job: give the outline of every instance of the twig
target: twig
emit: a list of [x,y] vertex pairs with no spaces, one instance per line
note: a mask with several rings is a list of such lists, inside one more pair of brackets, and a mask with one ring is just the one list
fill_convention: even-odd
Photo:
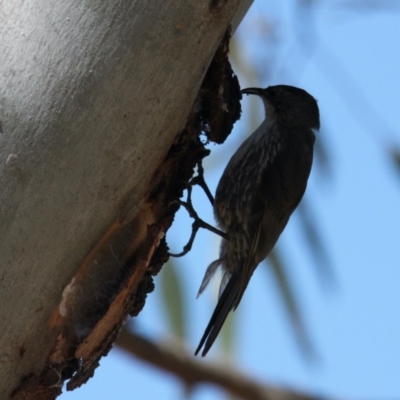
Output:
[[255,400],[323,400],[324,398],[320,396],[315,396],[280,388],[273,387],[259,382],[235,370],[230,366],[220,363],[199,361],[187,353],[179,346],[168,344],[154,343],[143,337],[124,329],[121,333],[116,343],[119,347],[138,358],[168,372],[173,374],[190,386],[202,383],[212,383],[221,387],[235,395],[244,399]]
[[[183,247],[183,251],[177,254],[173,253],[169,253],[170,256],[175,257],[181,257],[187,254],[191,249],[197,233],[200,228],[206,229],[220,236],[225,239],[227,238],[226,234],[218,229],[209,224],[200,218],[197,213],[194,209],[191,198],[192,190],[192,184],[187,189],[188,193],[186,202],[182,201],[179,201],[179,204],[183,206],[187,211],[190,217],[194,219],[192,226],[192,232],[189,240],[187,244]],[[208,191],[208,186],[204,183],[206,187]],[[210,192],[211,199],[213,200]],[[198,182],[194,184],[199,184]],[[192,182],[194,178],[193,177]]]
[[191,186],[197,185],[201,187],[204,191],[210,202],[213,207],[214,205],[214,198],[211,193],[205,181],[204,176],[204,169],[202,165],[202,164],[201,160],[198,164],[197,168],[198,168],[196,177],[192,178],[190,182]]

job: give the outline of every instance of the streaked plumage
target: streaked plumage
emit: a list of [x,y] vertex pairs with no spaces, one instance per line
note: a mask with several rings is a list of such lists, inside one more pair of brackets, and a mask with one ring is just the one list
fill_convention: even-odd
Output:
[[285,85],[277,85],[265,89],[253,88],[244,89],[242,93],[259,95],[265,104],[266,118],[255,132],[244,141],[228,163],[217,187],[214,206],[214,213],[220,229],[227,234],[227,239],[221,239],[220,258],[209,265],[198,294],[203,292],[218,267],[222,267],[223,275],[218,303],[196,351],[196,355],[204,345],[202,356],[206,355],[216,338],[229,312],[236,309],[255,269],[260,262],[265,259],[274,246],[288,221],[304,194],[313,159],[313,147],[315,140],[314,130],[319,129],[319,112],[317,103],[314,98],[302,89]]

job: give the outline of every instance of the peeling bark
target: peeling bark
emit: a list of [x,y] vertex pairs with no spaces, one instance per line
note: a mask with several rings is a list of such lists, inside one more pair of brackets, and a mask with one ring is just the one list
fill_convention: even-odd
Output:
[[[137,315],[143,307],[147,293],[153,290],[152,276],[156,274],[168,257],[164,236],[178,207],[177,201],[193,173],[196,163],[209,153],[198,136],[204,130],[196,117],[196,107],[190,112],[203,77],[221,39],[235,14],[242,16],[250,1],[229,0],[213,4],[203,0],[190,5],[175,1],[120,4],[75,4],[72,0],[51,5],[46,2],[5,0],[0,5],[1,53],[4,59],[0,67],[0,86],[3,90],[0,99],[0,183],[2,190],[0,201],[1,222],[0,227],[0,320],[0,397],[19,399],[53,399],[60,393],[63,381],[69,380],[69,389],[79,386],[92,376],[100,358],[108,352],[128,315]],[[217,84],[219,96],[223,85]]]

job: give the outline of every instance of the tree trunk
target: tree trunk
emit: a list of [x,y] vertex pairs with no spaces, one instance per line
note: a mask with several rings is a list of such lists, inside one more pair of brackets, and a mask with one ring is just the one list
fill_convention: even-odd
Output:
[[[106,353],[128,313],[135,314],[141,309],[134,296],[142,289],[141,302],[152,284],[145,279],[149,263],[167,227],[166,223],[159,224],[160,191],[167,190],[159,184],[170,169],[177,171],[172,161],[165,164],[166,157],[177,136],[183,129],[205,73],[221,39],[230,23],[235,27],[249,7],[251,0],[234,0],[94,2],[27,0],[3,0],[0,4],[0,166],[0,322],[0,398],[55,398],[64,380],[74,377],[74,388],[90,377],[100,356]],[[115,282],[122,277],[124,281],[123,288]],[[133,267],[127,271],[127,260]]]

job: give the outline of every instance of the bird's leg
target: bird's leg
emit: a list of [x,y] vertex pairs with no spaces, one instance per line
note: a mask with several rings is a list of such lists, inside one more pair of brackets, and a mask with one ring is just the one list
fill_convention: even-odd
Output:
[[182,202],[181,200],[180,204],[188,211],[190,217],[194,219],[194,224],[199,227],[196,229],[203,228],[208,230],[226,239],[226,235],[225,233],[209,224],[200,218],[197,213],[194,209],[191,198],[192,189],[192,185],[187,188],[188,194],[186,202]]
[[202,161],[199,161],[198,164],[197,176],[191,179],[190,184],[192,186],[196,185],[196,184],[201,187],[204,191],[210,202],[213,207],[214,205],[214,198],[211,193],[205,181],[204,176],[204,169],[202,165]]
[[[192,226],[192,232],[189,240],[187,244],[183,247],[183,251],[177,254],[169,253],[170,256],[175,257],[181,257],[187,254],[191,249],[197,233],[200,228],[206,229],[226,239],[226,234],[218,229],[207,223],[200,218],[197,213],[194,209],[191,199],[192,185],[191,183],[187,189],[188,193],[186,201],[187,202],[179,200],[179,204],[183,206],[187,211],[190,217],[194,219]],[[210,194],[212,199],[211,192]],[[192,183],[193,178],[191,182]]]

